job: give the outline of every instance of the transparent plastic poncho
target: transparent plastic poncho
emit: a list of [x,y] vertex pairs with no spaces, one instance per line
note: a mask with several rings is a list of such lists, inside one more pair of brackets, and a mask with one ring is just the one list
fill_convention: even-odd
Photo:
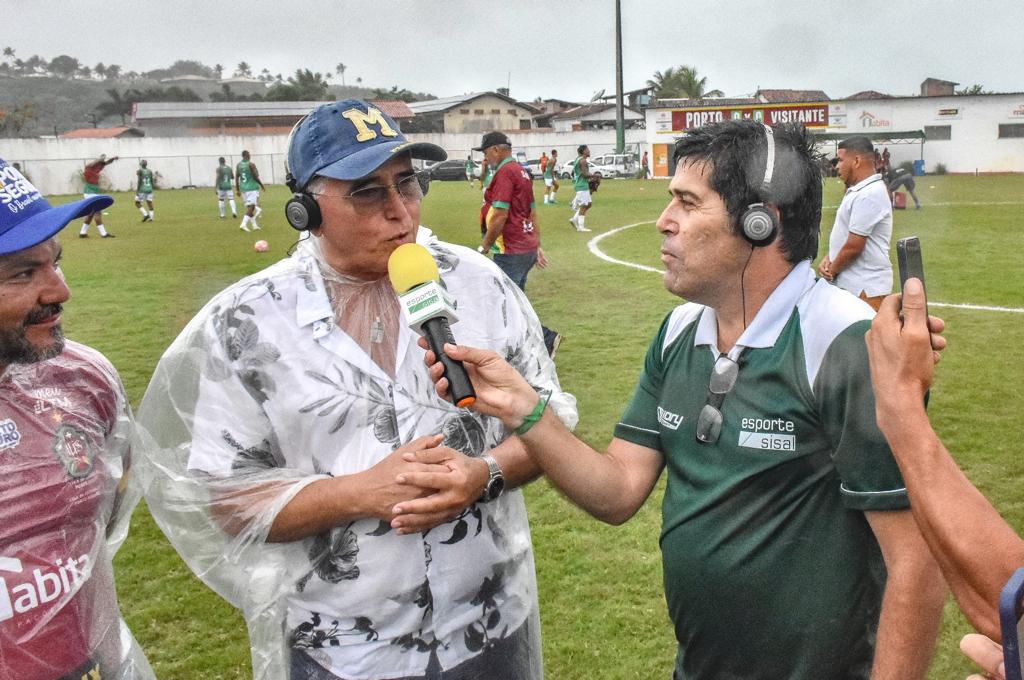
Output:
[[[472,503],[450,521],[422,534],[398,537],[385,521],[368,517],[299,541],[274,544],[266,541],[276,516],[308,483],[365,470],[413,438],[443,431],[446,445],[472,456],[481,456],[511,435],[497,420],[453,406],[436,396],[413,332],[398,320],[393,291],[385,284],[356,286],[325,264],[315,238],[302,243],[293,256],[222,291],[191,321],[161,359],[138,413],[144,443],[143,485],[150,511],[189,566],[203,581],[242,612],[249,628],[254,678],[288,678],[292,654],[298,650],[342,678],[419,677],[429,670],[447,669],[512,645],[511,656],[500,660],[525,680],[542,677],[537,593],[528,521],[521,490],[511,490],[492,503]],[[544,346],[541,327],[525,296],[494,264],[468,249],[427,238],[422,227],[420,240],[435,256],[443,281],[458,302],[460,321],[452,326],[458,342],[499,351],[538,389],[552,390],[551,408],[571,428],[577,421],[574,397],[562,391]],[[396,351],[375,354],[374,342],[392,343]],[[495,677],[495,668],[478,671],[473,677]]]
[[95,677],[139,680],[153,678],[152,670],[120,615],[111,559],[127,536],[130,517],[140,495],[136,484],[129,483],[133,421],[121,382],[110,363],[94,350],[69,340],[61,354],[45,361],[9,365],[0,379],[0,495],[4,500],[0,530],[0,677],[21,680],[54,680],[66,678]]

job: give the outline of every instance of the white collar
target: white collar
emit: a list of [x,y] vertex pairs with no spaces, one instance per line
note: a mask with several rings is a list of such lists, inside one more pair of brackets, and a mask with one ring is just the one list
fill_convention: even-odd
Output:
[[[747,347],[758,348],[772,347],[775,343],[791,316],[792,309],[796,307],[799,300],[815,283],[815,277],[809,260],[803,260],[796,265],[770,294],[728,354],[734,361]],[[699,320],[694,339],[694,346],[709,345],[717,357],[719,353],[718,344],[717,316],[713,308],[705,307]]]
[[882,178],[880,173],[874,173],[860,182],[846,189],[846,193],[859,191],[868,185],[876,181],[880,181]]

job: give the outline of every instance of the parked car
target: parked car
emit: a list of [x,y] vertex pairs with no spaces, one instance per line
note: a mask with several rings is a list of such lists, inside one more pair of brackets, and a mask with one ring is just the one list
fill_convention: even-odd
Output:
[[637,159],[633,154],[621,153],[612,153],[590,159],[591,163],[610,169],[610,174],[602,174],[604,178],[610,177],[631,178],[635,176],[639,168],[639,163]]
[[[466,159],[450,159],[430,165],[428,169],[430,180],[450,181],[457,180],[466,181]],[[479,163],[474,162],[474,176],[479,176]]]
[[543,171],[540,166],[540,158],[536,159],[532,159],[527,161],[526,168],[533,178],[543,177]]
[[[616,176],[613,168],[596,163],[593,157],[588,160],[588,168],[590,173],[599,175],[603,178],[610,178]],[[559,178],[568,180],[572,178],[572,172],[575,159],[565,162],[558,171]]]

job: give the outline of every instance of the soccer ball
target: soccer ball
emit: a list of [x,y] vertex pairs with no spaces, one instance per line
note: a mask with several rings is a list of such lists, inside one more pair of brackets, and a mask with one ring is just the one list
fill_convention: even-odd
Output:
[[265,240],[260,240],[254,243],[254,250],[257,252],[266,252],[269,248],[269,243]]

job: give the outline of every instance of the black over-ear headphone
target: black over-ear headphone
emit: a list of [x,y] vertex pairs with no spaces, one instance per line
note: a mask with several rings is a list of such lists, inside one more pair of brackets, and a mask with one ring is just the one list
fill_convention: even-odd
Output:
[[[768,245],[774,241],[779,229],[778,217],[775,211],[766,206],[764,202],[750,204],[740,218],[740,223],[743,236],[753,247],[762,247]],[[771,185],[774,168],[776,147],[772,127],[762,124],[766,138],[766,165],[762,183],[758,193],[762,200],[767,200],[771,195]]]
[[[289,225],[299,231],[306,231],[317,228],[322,225],[322,215],[318,204],[313,196],[305,190],[304,186],[300,187],[295,177],[291,174],[290,169],[286,167],[286,184],[293,193],[292,197],[288,200],[285,206],[285,216]],[[296,132],[307,116],[303,116],[293,127],[288,137],[287,150],[290,151],[291,143]],[[286,166],[287,164],[287,151],[286,153]]]

